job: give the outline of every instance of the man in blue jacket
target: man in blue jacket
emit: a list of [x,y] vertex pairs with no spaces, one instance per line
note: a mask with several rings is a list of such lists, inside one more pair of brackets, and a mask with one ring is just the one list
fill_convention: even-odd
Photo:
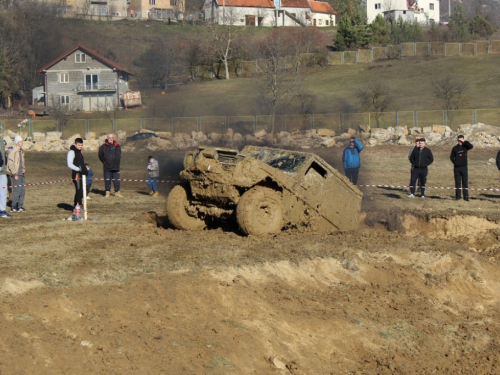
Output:
[[360,158],[359,154],[363,149],[362,144],[354,137],[350,137],[350,144],[346,148],[343,153],[343,166],[345,174],[350,181],[355,185],[357,184],[360,166]]

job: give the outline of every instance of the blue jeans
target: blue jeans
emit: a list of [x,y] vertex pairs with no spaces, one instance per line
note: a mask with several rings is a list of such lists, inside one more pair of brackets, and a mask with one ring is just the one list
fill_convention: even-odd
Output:
[[149,188],[155,192],[158,190],[157,186],[158,180],[159,182],[159,177],[149,177],[147,181],[146,182]]
[[105,187],[105,191],[110,191],[111,189],[111,182],[113,179],[114,191],[116,192],[120,191],[120,172],[118,171],[104,171]]

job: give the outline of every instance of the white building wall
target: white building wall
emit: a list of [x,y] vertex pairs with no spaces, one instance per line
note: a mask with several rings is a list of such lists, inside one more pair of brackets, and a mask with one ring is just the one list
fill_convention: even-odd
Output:
[[315,25],[317,27],[326,27],[335,26],[335,15],[333,15],[322,13],[313,13],[309,16],[311,17],[310,23],[311,25]]
[[[387,11],[402,11],[408,10],[408,8],[406,0],[367,0],[367,17],[368,23],[373,22],[377,15]],[[415,7],[421,10],[420,11],[416,11],[414,16],[420,24],[428,24],[432,20],[438,24],[440,20],[439,12],[440,6],[439,0],[418,0]]]

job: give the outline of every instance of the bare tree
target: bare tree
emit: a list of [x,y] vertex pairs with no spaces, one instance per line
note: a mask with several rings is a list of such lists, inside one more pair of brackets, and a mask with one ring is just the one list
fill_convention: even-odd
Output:
[[443,77],[438,77],[432,80],[431,82],[435,98],[441,101],[443,109],[449,111],[446,116],[452,124],[454,116],[460,113],[459,109],[465,108],[468,104],[470,100],[469,89],[467,81],[461,78],[457,78],[450,75]]
[[50,115],[56,120],[58,128],[61,131],[66,126],[70,119],[71,114],[72,115],[69,104],[65,104],[61,103],[60,97],[56,95],[51,95],[48,103],[50,107]]
[[361,108],[365,111],[373,113],[378,127],[380,126],[380,119],[394,104],[394,100],[391,94],[389,87],[382,83],[378,82],[374,82],[359,90],[356,95],[360,103]]
[[207,38],[205,41],[207,51],[214,58],[222,62],[224,66],[225,79],[229,79],[229,62],[235,57],[234,50],[235,50],[234,45],[243,28],[243,27],[234,25],[241,15],[233,8],[229,8],[224,11],[219,24],[208,22],[205,25]]
[[[300,59],[295,48],[294,40],[286,33],[277,29],[273,33],[263,40],[258,48],[256,48],[256,57],[259,58],[258,65],[260,72],[258,79],[258,95],[256,98],[258,105],[266,110],[272,117],[271,131],[274,132],[275,128],[275,117],[278,107],[283,106],[290,102],[301,90],[302,77],[300,73]],[[292,57],[287,60],[287,56]]]

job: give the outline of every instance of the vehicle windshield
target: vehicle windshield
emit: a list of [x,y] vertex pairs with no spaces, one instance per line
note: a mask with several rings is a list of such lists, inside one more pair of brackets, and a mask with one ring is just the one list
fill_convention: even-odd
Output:
[[277,149],[272,149],[261,147],[263,148],[248,148],[244,150],[244,155],[260,160],[274,168],[287,172],[293,173],[299,170],[306,160],[309,155],[303,153]]

